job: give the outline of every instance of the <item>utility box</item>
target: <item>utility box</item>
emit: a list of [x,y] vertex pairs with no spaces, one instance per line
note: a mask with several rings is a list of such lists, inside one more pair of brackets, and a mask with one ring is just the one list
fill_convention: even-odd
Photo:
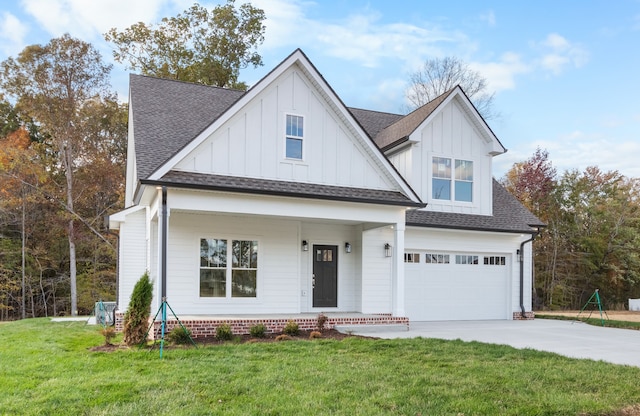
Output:
[[632,311],[640,311],[640,299],[629,299],[629,310]]
[[96,318],[96,324],[107,326],[111,326],[115,324],[115,316],[116,302],[96,302],[95,305],[94,314]]

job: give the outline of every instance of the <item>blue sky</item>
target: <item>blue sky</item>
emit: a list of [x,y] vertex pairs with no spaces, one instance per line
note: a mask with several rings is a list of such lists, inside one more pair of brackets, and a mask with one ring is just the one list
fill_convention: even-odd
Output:
[[[241,79],[252,85],[296,48],[301,48],[348,106],[401,113],[409,77],[427,58],[453,56],[463,59],[486,78],[495,94],[495,107],[503,116],[488,123],[509,151],[494,159],[494,174],[499,177],[514,163],[530,157],[538,146],[549,151],[551,160],[559,172],[595,165],[604,170],[617,170],[628,176],[640,178],[640,0],[433,1],[383,0],[253,0],[253,4],[264,9],[267,16],[266,41],[259,49],[265,64],[263,68],[242,70]],[[47,43],[50,39],[67,32],[94,45],[108,62],[112,62],[111,48],[101,35],[112,27],[123,29],[138,21],[156,22],[165,16],[173,16],[191,6],[192,1],[169,0],[1,0],[0,5],[0,60],[17,55],[26,45]],[[115,63],[112,75],[113,88],[126,100],[127,74],[122,65]],[[200,1],[201,5],[212,6],[220,2]]]

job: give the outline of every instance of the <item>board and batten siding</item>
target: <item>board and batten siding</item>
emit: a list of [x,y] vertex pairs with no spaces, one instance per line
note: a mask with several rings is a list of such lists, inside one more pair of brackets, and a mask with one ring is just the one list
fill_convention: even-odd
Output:
[[[492,215],[492,157],[488,151],[488,146],[476,128],[454,98],[431,116],[426,123],[411,134],[410,140],[415,142],[410,148],[391,156],[390,160],[403,175],[411,186],[428,205],[425,210],[487,215]],[[432,198],[431,192],[432,186],[432,160],[433,156],[473,161],[474,170],[473,187],[473,203],[437,200]]]
[[[254,98],[177,164],[174,169],[195,172],[322,184],[390,190],[396,189],[389,178],[385,176],[364,147],[326,101],[315,89],[298,66],[294,65],[277,78]],[[303,160],[294,160],[285,158],[285,123],[287,114],[304,116]]]

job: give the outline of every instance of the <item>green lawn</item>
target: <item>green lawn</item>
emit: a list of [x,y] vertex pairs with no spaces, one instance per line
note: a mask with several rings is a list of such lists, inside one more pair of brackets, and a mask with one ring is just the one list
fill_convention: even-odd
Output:
[[0,414],[65,415],[208,415],[212,414],[237,415],[369,415],[388,414],[413,415],[613,415],[623,408],[640,403],[640,368],[564,358],[553,354],[484,344],[424,339],[404,340],[380,340],[351,338],[341,341],[324,340],[222,345],[201,348],[165,349],[163,359],[159,359],[159,352],[135,349],[106,353],[89,352],[89,348],[104,342],[97,328],[74,322],[52,323],[44,318],[0,324]]

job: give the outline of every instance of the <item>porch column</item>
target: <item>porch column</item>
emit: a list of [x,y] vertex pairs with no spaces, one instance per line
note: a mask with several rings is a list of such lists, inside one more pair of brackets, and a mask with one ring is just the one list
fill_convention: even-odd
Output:
[[405,225],[403,221],[402,223],[396,223],[394,227],[393,269],[393,275],[395,276],[393,289],[393,316],[405,317],[405,269],[404,262],[405,240]]

